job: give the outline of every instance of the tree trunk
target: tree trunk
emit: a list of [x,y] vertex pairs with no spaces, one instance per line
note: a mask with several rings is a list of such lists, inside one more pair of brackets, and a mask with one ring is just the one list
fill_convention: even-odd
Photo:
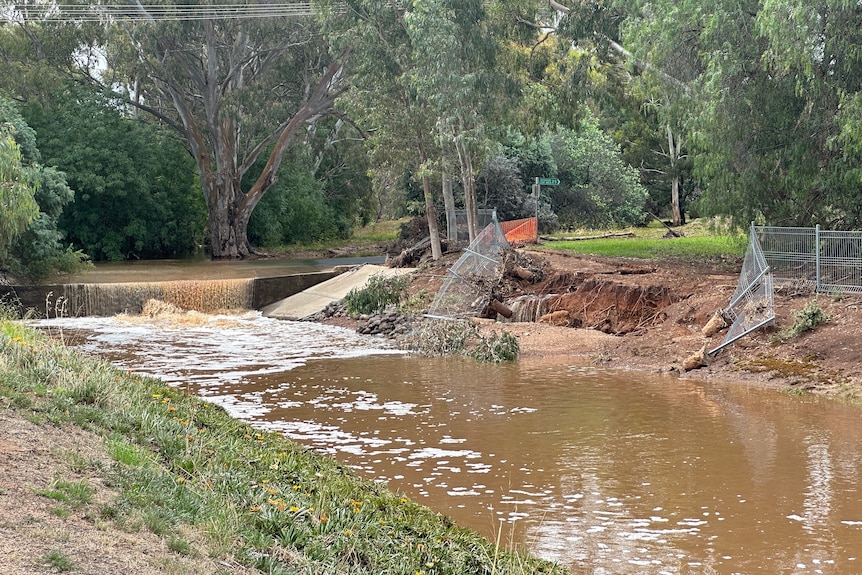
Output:
[[[442,256],[442,248],[440,240],[439,229],[436,210],[434,206],[433,197],[433,192],[429,175],[426,174],[422,176],[422,185],[425,204],[425,209],[433,260],[439,260]],[[417,137],[419,153],[420,165],[425,166],[428,159],[422,141],[421,134]]]
[[472,158],[464,143],[456,136],[455,141],[455,145],[458,155],[464,192],[465,204],[467,215],[467,222],[470,242],[472,243],[478,235],[479,231],[478,226],[478,216],[473,171]]
[[452,180],[448,173],[444,170],[441,175],[442,181],[442,191],[444,202],[447,227],[447,239],[451,242],[457,242],[457,220],[452,185]]
[[438,261],[442,256],[442,249],[437,218],[437,213],[433,201],[433,193],[430,179],[426,174],[422,178],[423,193],[425,201],[425,208],[432,250],[432,258]]
[[678,173],[678,164],[680,159],[681,149],[681,139],[677,136],[675,139],[672,129],[668,123],[667,129],[667,133],[669,148],[670,172],[672,175],[671,187],[672,215],[673,220],[672,225],[677,226],[685,225],[685,219],[680,200],[680,177]]
[[250,215],[250,210],[244,215],[237,202],[237,198],[242,196],[238,189],[239,183],[230,178],[223,178],[218,176],[209,180],[217,180],[208,186],[204,183],[204,191],[207,198],[208,222],[211,255],[212,259],[237,259],[247,257],[250,253],[249,243],[247,239],[247,226]]
[[672,187],[671,191],[672,195],[672,206],[673,226],[681,226],[685,224],[685,219],[680,200],[680,187],[679,176],[675,175],[672,181]]

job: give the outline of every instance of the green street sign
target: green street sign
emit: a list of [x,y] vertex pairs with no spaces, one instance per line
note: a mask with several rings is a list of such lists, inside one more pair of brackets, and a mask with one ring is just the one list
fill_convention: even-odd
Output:
[[537,183],[540,185],[552,186],[556,186],[560,184],[560,180],[556,178],[537,178]]

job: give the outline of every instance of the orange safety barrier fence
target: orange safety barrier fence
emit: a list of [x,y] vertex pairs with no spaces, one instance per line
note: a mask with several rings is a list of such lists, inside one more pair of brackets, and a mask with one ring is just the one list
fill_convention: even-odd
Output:
[[507,240],[511,245],[521,245],[527,243],[538,243],[538,230],[536,217],[500,222],[501,229],[504,233]]

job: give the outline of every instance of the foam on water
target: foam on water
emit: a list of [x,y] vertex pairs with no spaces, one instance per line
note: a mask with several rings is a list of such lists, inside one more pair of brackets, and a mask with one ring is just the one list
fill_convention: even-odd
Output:
[[[64,318],[34,321],[32,325],[58,335],[65,329],[84,330],[92,334],[77,347],[82,351],[117,357],[128,356],[128,360],[112,360],[122,367],[132,366],[140,372],[140,362],[133,358],[146,357],[146,374],[161,378],[170,384],[192,381],[198,385],[219,385],[255,376],[281,372],[305,365],[309,360],[329,358],[346,358],[382,354],[403,353],[384,339],[359,335],[354,330],[310,322],[286,321],[262,317],[257,311],[239,315],[203,315],[150,318],[135,316]],[[184,353],[175,353],[180,347]]]

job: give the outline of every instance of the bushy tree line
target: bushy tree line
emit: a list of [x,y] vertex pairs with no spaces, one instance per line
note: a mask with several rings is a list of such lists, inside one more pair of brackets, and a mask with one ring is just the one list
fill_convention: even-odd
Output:
[[[353,226],[383,215],[400,215],[415,209],[427,215],[435,254],[437,228],[453,210],[495,207],[504,219],[539,214],[543,227],[627,225],[641,223],[650,212],[682,224],[687,213],[720,214],[775,223],[850,226],[860,225],[860,101],[859,10],[852,2],[821,0],[803,5],[796,0],[699,3],[690,1],[576,3],[502,0],[441,0],[393,3],[356,0],[349,5],[320,0],[315,17],[277,16],[267,19],[191,18],[147,23],[54,21],[41,19],[37,4],[0,25],[0,56],[8,73],[0,81],[0,92],[21,103],[20,113],[35,130],[43,166],[57,166],[76,195],[59,211],[41,210],[56,221],[56,237],[98,259],[181,256],[205,243],[216,257],[243,257],[259,247],[348,236]],[[529,188],[535,177],[557,177],[561,183],[533,199]]]

